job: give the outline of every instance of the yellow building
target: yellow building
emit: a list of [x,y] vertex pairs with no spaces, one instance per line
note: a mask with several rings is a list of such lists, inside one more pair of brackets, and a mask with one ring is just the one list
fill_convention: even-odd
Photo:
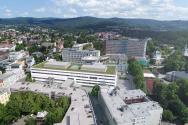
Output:
[[0,88],[0,103],[6,105],[9,100],[11,93],[9,89],[7,88]]

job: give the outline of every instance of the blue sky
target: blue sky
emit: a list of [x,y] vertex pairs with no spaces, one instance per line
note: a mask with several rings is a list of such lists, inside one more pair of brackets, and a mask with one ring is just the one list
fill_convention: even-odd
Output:
[[50,17],[69,18],[83,16],[91,16],[107,18],[113,17],[130,18],[143,18],[163,20],[188,20],[188,0],[0,0],[0,18],[23,17]]

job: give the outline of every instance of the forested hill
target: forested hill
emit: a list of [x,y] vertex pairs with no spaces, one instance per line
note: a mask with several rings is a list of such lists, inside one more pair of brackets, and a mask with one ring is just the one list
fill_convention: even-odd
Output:
[[12,18],[0,19],[0,24],[14,24],[33,25],[37,25],[46,26],[63,30],[92,30],[97,31],[106,30],[113,29],[111,30],[130,29],[144,30],[163,31],[183,31],[187,30],[188,32],[188,21],[162,21],[147,19],[136,19],[116,18],[105,18],[85,17],[81,17],[64,19],[60,18],[39,18],[23,17],[20,17],[16,18]]

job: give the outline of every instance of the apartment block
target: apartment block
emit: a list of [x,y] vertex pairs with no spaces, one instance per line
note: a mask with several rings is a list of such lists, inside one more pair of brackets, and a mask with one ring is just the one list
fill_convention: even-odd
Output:
[[62,61],[67,62],[82,63],[82,58],[88,56],[100,57],[100,51],[98,50],[82,50],[74,48],[64,48],[62,51]]
[[151,39],[150,38],[144,39],[137,39],[127,38],[125,39],[111,40],[107,40],[105,43],[105,48],[106,54],[125,54],[129,57],[145,57],[146,53],[147,42]]

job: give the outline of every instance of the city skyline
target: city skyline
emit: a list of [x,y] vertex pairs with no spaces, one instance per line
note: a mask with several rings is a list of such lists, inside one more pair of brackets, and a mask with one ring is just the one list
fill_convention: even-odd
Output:
[[117,0],[119,1],[113,0],[107,0],[109,1],[101,0],[92,0],[88,1],[84,0],[39,0],[41,1],[33,0],[27,0],[27,3],[23,0],[19,0],[11,1],[0,0],[0,16],[1,18],[24,17],[34,17],[41,18],[46,17],[67,18],[71,18],[83,16],[88,16],[108,18],[114,17],[125,18],[142,18],[162,20],[188,20],[188,2],[185,0]]

